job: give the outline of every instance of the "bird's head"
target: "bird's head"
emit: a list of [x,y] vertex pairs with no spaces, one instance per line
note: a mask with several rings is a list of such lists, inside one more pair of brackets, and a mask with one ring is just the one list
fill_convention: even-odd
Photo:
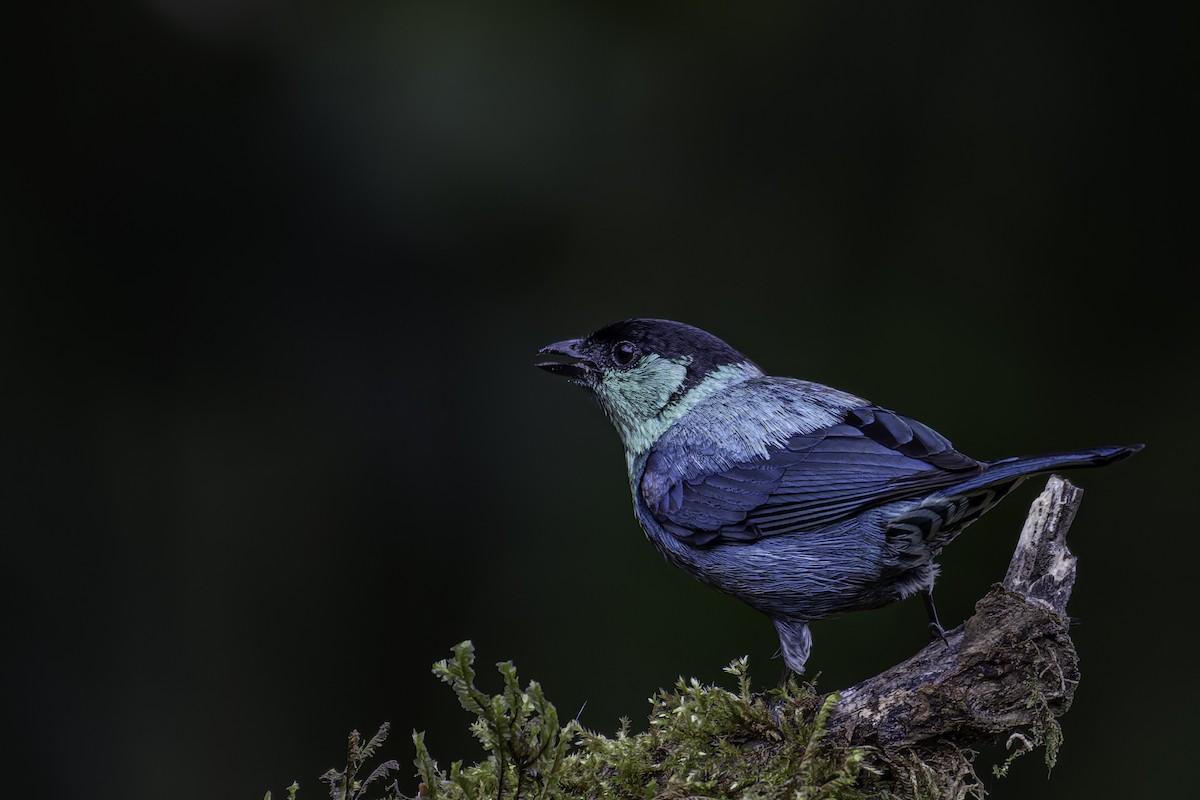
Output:
[[686,412],[724,386],[763,374],[760,369],[738,351],[706,331],[678,322],[654,319],[631,319],[611,324],[583,338],[554,343],[539,350],[539,354],[555,356],[562,360],[540,362],[537,366],[590,390],[618,431],[629,454],[643,453]]

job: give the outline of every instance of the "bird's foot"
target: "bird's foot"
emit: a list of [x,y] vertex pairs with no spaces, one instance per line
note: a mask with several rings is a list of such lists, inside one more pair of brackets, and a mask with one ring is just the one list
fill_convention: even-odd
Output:
[[940,638],[943,643],[949,646],[946,636],[946,632],[941,623],[933,599],[932,590],[923,590],[921,594],[927,613],[929,620],[930,639]]
[[784,727],[784,715],[795,710],[792,690],[796,690],[796,683],[794,679],[798,677],[797,673],[785,665],[780,676],[776,689],[768,693],[770,698],[767,702],[767,706],[772,719],[777,726]]

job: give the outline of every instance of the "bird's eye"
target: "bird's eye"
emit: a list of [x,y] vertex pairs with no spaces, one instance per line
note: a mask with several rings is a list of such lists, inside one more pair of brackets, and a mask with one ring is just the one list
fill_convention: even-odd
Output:
[[612,359],[615,364],[621,367],[626,367],[633,363],[640,353],[638,346],[628,341],[622,341],[615,344],[612,349]]

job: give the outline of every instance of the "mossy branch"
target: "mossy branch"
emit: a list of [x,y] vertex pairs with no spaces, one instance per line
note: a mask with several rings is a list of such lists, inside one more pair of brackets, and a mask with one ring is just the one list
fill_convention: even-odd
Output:
[[[433,672],[452,687],[464,709],[477,718],[470,728],[488,754],[486,761],[467,767],[457,760],[447,773],[430,757],[422,732],[413,734],[419,783],[415,800],[550,800],[554,798],[809,798],[983,798],[985,789],[976,774],[974,745],[1005,736],[1012,756],[993,770],[1003,776],[1015,758],[1040,746],[1052,767],[1062,736],[1056,719],[1069,708],[1080,673],[1064,610],[1075,580],[1075,562],[1064,539],[1083,492],[1055,476],[1033,504],[1007,574],[977,605],[974,616],[906,661],[841,692],[823,694],[792,679],[782,689],[752,693],[746,658],[736,660],[725,669],[737,680],[735,692],[686,679],[653,697],[648,731],[631,735],[627,719],[613,738],[585,730],[574,720],[561,727],[556,711],[535,681],[522,690],[511,662],[497,663],[502,691],[492,696],[475,686],[474,646],[468,641],[454,647],[454,657],[434,664]],[[356,731],[351,736],[346,768],[325,775],[333,800],[366,800],[366,790],[396,768],[394,761],[385,762],[363,782],[356,777],[387,734],[386,726],[364,745]],[[394,782],[385,788],[384,800],[405,800]]]
[[928,748],[967,747],[984,738],[1028,727],[1039,745],[1058,740],[1056,717],[1068,711],[1080,674],[1065,609],[1076,575],[1075,561],[1064,540],[1083,492],[1055,475],[1032,506],[1005,579],[979,601],[971,618],[903,663],[842,692],[842,702],[830,722],[830,736],[846,744],[862,744],[889,750],[920,746]]

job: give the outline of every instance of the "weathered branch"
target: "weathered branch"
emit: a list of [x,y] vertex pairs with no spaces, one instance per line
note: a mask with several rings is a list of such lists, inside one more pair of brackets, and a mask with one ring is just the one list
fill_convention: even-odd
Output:
[[976,606],[976,613],[959,627],[947,633],[945,642],[935,640],[910,659],[842,692],[842,699],[829,725],[830,738],[846,743],[871,745],[887,750],[909,747],[968,747],[982,738],[1024,727],[1044,726],[1048,714],[1056,718],[1068,709],[1079,677],[1077,656],[1069,635],[1065,607],[1075,580],[1075,561],[1064,539],[1083,492],[1055,475],[1033,504],[1003,584],[996,584]]
[[[489,698],[474,686],[474,648],[468,640],[455,647],[455,660],[436,663],[433,670],[454,687],[465,708],[478,716],[473,729],[492,755],[489,761],[465,769],[456,762],[448,773],[440,771],[424,746],[423,734],[414,735],[422,784],[417,798],[497,797],[529,787],[541,797],[630,797],[657,786],[657,798],[730,796],[850,798],[985,797],[985,787],[974,770],[975,745],[1001,734],[1018,747],[1008,759],[1042,744],[1051,764],[1060,738],[1056,718],[1069,708],[1080,671],[1064,613],[1075,579],[1075,561],[1064,541],[1083,493],[1056,476],[1033,504],[1005,578],[978,602],[974,616],[906,661],[841,692],[837,703],[805,686],[790,686],[783,692],[752,695],[744,658],[728,668],[740,680],[738,693],[685,681],[655,697],[650,731],[609,738],[582,730],[574,722],[560,730],[556,713],[535,683],[521,693],[511,662],[497,665],[505,679],[505,692]],[[579,751],[563,758],[572,736]]]

